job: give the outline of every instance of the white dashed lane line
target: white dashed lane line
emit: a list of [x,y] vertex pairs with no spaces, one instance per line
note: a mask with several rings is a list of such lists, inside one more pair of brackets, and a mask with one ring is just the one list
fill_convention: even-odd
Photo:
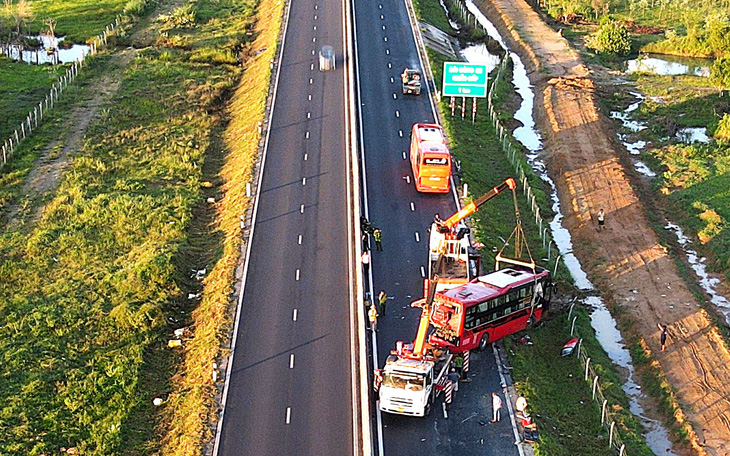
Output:
[[305,205],[303,203],[300,207],[300,213],[302,213],[303,214],[305,209]]
[[291,420],[291,407],[287,407],[286,414],[286,423],[287,425],[290,424]]
[[393,93],[393,99],[397,99],[397,97],[396,93]]
[[384,37],[384,42],[387,42],[388,41],[387,37]]
[[399,112],[397,109],[395,112],[395,115],[398,119],[400,116]]
[[310,70],[311,72],[314,68],[314,66],[313,62],[310,66]]
[[425,278],[426,276],[425,272],[425,268],[422,266],[420,267],[422,278]]
[[410,205],[411,211],[415,211],[415,206],[413,202],[411,202]]
[[300,269],[296,269],[296,281],[299,281],[300,279]]
[[313,43],[316,42],[316,37],[313,37],[312,41]]
[[302,245],[302,236],[301,233],[298,237],[298,245]]
[[297,321],[298,313],[298,309],[294,308],[296,309],[293,309],[293,314],[292,319],[295,323]]
[[384,30],[386,30],[386,26],[384,24],[382,27],[382,30],[386,31]]
[[391,69],[392,68],[392,64],[390,63],[388,63],[388,68]]
[[394,83],[394,78],[391,77],[390,80],[391,83]]
[[403,133],[402,130],[399,130],[399,137],[403,137]]
[[306,178],[305,176],[302,180],[302,185],[305,186],[306,186]]
[[313,79],[311,77],[309,80],[309,84],[311,85],[313,83]]
[[289,368],[292,369],[294,368],[294,354],[290,354],[290,357]]
[[407,158],[405,151],[404,153],[403,151],[402,156],[403,160],[406,160]]
[[307,161],[308,159],[308,153],[305,153],[304,156],[304,161]]
[[416,242],[420,242],[420,236],[418,232],[415,232],[415,236]]

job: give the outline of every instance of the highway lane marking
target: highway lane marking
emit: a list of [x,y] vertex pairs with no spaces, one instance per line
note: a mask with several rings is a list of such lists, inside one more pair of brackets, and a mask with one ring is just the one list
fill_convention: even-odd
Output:
[[411,211],[415,211],[415,206],[413,202],[411,202],[410,205]]
[[290,357],[289,368],[292,369],[294,368],[294,354],[290,354]]
[[388,63],[388,68],[391,69],[392,68],[392,64],[390,63]]
[[299,281],[300,279],[300,269],[296,269],[296,281]]
[[293,317],[292,317],[295,322],[297,321],[298,313],[298,311],[295,307],[293,310]]
[[308,96],[308,100],[311,101],[312,97],[312,96],[310,93]]
[[402,137],[403,137],[403,133],[402,130],[399,130],[399,136]]
[[422,266],[420,267],[421,271],[422,278],[425,278],[426,277],[425,268]]
[[313,83],[313,79],[311,77],[309,80],[309,84],[311,85]]
[[415,232],[415,234],[416,242],[420,242],[420,237],[418,232]]
[[404,176],[404,178],[409,185],[410,183],[410,176]]
[[305,135],[305,139],[309,139],[309,131],[307,131]]
[[392,83],[394,83],[394,79],[392,76],[390,79],[391,84]]
[[380,17],[381,20],[384,20],[384,15],[381,14]]
[[308,153],[305,153],[304,156],[304,161],[307,161],[308,159]]
[[304,214],[302,213],[304,213],[305,206],[303,203],[300,207],[300,213]]
[[291,418],[291,407],[287,407],[286,414],[286,423],[287,425],[290,424]]
[[393,98],[396,99],[397,99],[397,97],[396,93],[393,93]]
[[384,37],[384,42],[387,42],[388,41],[387,37]]
[[315,5],[314,8],[316,11],[318,9],[318,5]]
[[302,243],[302,237],[301,233],[298,237],[298,245],[301,245]]
[[389,55],[390,52],[389,49],[386,49],[386,55]]
[[317,20],[317,15],[314,15],[314,20]]
[[407,158],[405,151],[404,153],[403,151],[402,156],[403,160],[406,160]]
[[317,26],[315,26],[317,25],[313,26],[313,30],[316,31],[317,30]]
[[306,177],[303,177],[302,181],[302,185],[305,186],[306,184]]
[[312,55],[315,55],[315,50],[312,50]]
[[311,72],[314,68],[314,66],[313,62],[310,66],[310,70]]
[[379,9],[382,9],[382,4],[380,4],[379,7]]
[[310,119],[311,117],[311,112],[307,112],[307,119]]
[[312,41],[313,43],[316,42],[316,37],[313,37]]
[[397,109],[395,112],[396,117],[399,118],[400,116],[399,112]]
[[386,31],[384,30],[386,30],[386,26],[384,24],[382,27],[382,30]]

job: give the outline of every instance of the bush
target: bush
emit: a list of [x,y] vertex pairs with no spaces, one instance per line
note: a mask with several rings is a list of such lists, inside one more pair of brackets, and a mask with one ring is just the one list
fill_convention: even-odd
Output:
[[716,85],[721,88],[730,88],[730,58],[720,58],[715,60],[711,68],[710,73],[710,77],[712,82]]
[[153,2],[149,0],[129,0],[124,7],[124,13],[131,15],[138,16],[142,15]]
[[[723,117],[719,122],[716,130],[715,131],[714,136],[716,139],[730,143],[730,114],[725,113]],[[730,77],[730,75],[727,76]]]
[[631,41],[628,30],[626,26],[616,21],[608,21],[601,25],[596,33],[587,38],[586,43],[587,47],[594,49],[599,53],[606,54],[614,54],[625,55],[629,53],[631,49]]

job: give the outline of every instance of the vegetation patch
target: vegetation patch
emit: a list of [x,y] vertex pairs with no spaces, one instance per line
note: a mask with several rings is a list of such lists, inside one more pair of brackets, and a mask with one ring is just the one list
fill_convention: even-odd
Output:
[[[56,454],[63,448],[91,455],[128,454],[199,454],[206,438],[210,437],[209,420],[215,410],[212,365],[219,355],[229,319],[229,303],[239,243],[238,218],[246,206],[245,183],[249,178],[258,140],[256,124],[262,117],[282,3],[203,0],[196,2],[195,33],[174,32],[186,36],[194,50],[222,43],[237,54],[255,44],[271,49],[248,61],[244,79],[239,65],[188,59],[193,50],[152,46],[140,51],[122,75],[119,93],[103,107],[101,118],[87,130],[85,144],[75,155],[57,193],[47,202],[37,223],[25,222],[20,230],[2,232],[0,242],[0,350],[4,355],[0,378],[0,454]],[[40,139],[50,139],[59,123],[48,122],[18,150],[17,161],[1,175],[10,183],[6,201],[22,202],[22,182],[42,146]],[[185,326],[184,345],[175,352],[165,347],[174,330]],[[256,13],[261,15],[259,41],[249,34]],[[93,60],[89,74],[105,70],[105,58]],[[232,112],[221,109],[235,91]],[[207,270],[202,283],[197,282],[194,271]],[[205,202],[209,196],[220,203],[214,206]],[[163,405],[158,409],[152,403],[156,397]]]

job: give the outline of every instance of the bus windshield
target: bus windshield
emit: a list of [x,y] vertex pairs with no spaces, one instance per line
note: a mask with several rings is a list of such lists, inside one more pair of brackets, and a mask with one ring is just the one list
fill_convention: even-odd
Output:
[[412,391],[421,391],[424,389],[425,381],[425,376],[423,375],[412,374],[400,372],[392,372],[390,373],[386,373],[383,380],[383,385],[385,386]]

